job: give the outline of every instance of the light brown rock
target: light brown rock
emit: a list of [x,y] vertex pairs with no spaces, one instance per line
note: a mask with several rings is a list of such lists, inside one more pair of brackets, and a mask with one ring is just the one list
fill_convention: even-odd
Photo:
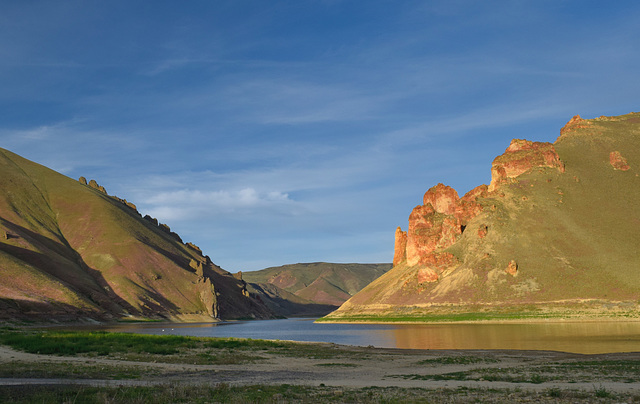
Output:
[[611,166],[616,170],[626,171],[630,169],[630,166],[629,166],[625,157],[623,157],[619,151],[612,151],[610,154],[609,159]]
[[491,182],[488,188],[489,193],[496,190],[500,185],[506,183],[511,179],[516,177],[529,171],[535,167],[546,167],[555,168],[561,172],[565,171],[564,164],[560,159],[553,145],[547,142],[535,142],[519,139],[513,139],[510,145],[503,154],[495,158],[493,162],[491,171],[492,177]]
[[395,241],[394,252],[393,265],[395,266],[402,262],[406,260],[407,233],[403,231],[398,227],[395,234]]
[[477,233],[479,238],[483,239],[487,235],[488,231],[488,227],[485,223],[478,228],[478,229]]
[[454,214],[459,198],[457,191],[449,186],[440,183],[429,189],[425,194],[423,198],[423,205],[431,204],[436,212],[450,215]]
[[581,118],[580,115],[576,115],[570,119],[560,131],[560,137],[565,136],[571,132],[581,128],[587,128],[593,124],[588,121]]

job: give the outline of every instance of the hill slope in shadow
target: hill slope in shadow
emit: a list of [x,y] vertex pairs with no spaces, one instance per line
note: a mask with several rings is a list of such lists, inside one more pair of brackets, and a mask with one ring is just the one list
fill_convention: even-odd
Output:
[[184,242],[166,226],[147,216],[143,218],[132,203],[110,195],[94,181],[76,181],[6,150],[0,149],[0,288],[0,318],[76,319],[159,318],[175,320],[210,320],[241,318],[270,318],[273,314],[259,299],[248,292],[244,283],[216,265],[193,244]]

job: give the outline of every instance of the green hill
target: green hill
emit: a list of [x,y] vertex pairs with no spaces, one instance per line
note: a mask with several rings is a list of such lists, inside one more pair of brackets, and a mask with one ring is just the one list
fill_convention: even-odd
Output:
[[372,281],[382,275],[391,268],[391,264],[345,264],[318,262],[316,263],[301,263],[268,268],[257,271],[243,273],[243,278],[248,282],[273,285],[299,297],[316,304],[322,304],[337,307]]
[[132,203],[109,195],[94,181],[76,181],[0,148],[0,318],[76,319],[161,318],[176,320],[209,320],[245,317],[268,318],[272,315],[267,307],[247,291],[245,284],[217,266],[193,244],[185,243],[166,226],[147,216],[143,219]]
[[408,231],[397,230],[394,268],[363,289],[328,317],[328,321],[424,321],[482,319],[595,317],[638,318],[640,290],[640,112],[627,115],[584,120],[576,115],[563,129],[554,144],[514,140],[504,154],[496,158],[492,165],[492,183],[488,186],[479,186],[460,199],[453,189],[440,184],[426,192],[422,205],[416,207],[410,217]]

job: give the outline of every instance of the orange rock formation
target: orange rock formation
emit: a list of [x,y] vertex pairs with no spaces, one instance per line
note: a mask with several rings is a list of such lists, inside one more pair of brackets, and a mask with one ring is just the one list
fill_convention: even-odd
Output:
[[[409,266],[418,266],[417,279],[418,283],[436,282],[443,272],[460,264],[455,256],[445,250],[456,242],[465,229],[469,221],[482,212],[483,207],[477,201],[495,192],[502,185],[536,167],[550,167],[564,173],[565,168],[552,143],[514,139],[504,153],[494,159],[492,166],[492,178],[489,186],[483,185],[476,187],[460,198],[456,190],[441,183],[431,188],[424,194],[423,205],[416,206],[411,213],[407,233],[398,227],[395,234],[394,266],[404,262]],[[587,125],[578,117],[574,117],[565,127],[565,133],[572,128]],[[483,238],[487,235],[488,229],[487,225],[482,225],[477,231],[478,238]],[[517,264],[511,262],[506,271],[514,276],[517,272]],[[616,161],[621,161],[616,156]]]
[[568,121],[565,125],[560,131],[560,135],[561,137],[569,133],[581,128],[587,128],[593,124],[588,121],[581,118],[580,115],[575,115],[572,119]]
[[398,227],[395,234],[395,242],[394,253],[393,266],[397,265],[406,259],[406,253],[407,233],[403,231]]
[[480,212],[482,208],[475,200],[486,192],[486,186],[476,188],[460,199],[455,189],[443,184],[438,184],[426,192],[423,198],[424,205],[415,207],[409,218],[409,228],[405,234],[399,227],[396,231],[396,238],[394,260],[394,266],[405,260],[409,266],[419,265],[423,267],[418,274],[418,283],[436,281],[441,273],[449,267],[457,264],[456,258],[451,254],[442,250],[454,244],[459,236],[463,231],[468,221]]
[[611,166],[616,170],[626,171],[630,169],[630,167],[627,162],[626,158],[623,157],[619,151],[615,151],[611,152],[609,157]]
[[499,185],[528,171],[534,167],[550,167],[558,169],[560,172],[564,172],[564,165],[561,161],[553,145],[547,142],[535,142],[518,139],[514,139],[504,153],[494,159],[491,170],[492,178],[488,189],[490,192],[495,190]]

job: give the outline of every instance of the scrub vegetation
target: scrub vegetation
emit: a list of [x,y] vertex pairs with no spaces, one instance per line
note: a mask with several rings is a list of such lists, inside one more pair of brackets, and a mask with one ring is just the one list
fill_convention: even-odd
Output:
[[[171,402],[175,403],[244,402],[296,402],[303,403],[352,402],[391,403],[436,402],[462,403],[471,402],[501,402],[607,403],[640,401],[637,386],[640,375],[640,354],[585,355],[527,351],[412,351],[230,338],[203,338],[165,335],[161,336],[117,333],[2,328],[0,332],[0,344],[17,350],[8,352],[0,346],[0,377],[5,381],[28,379],[28,384],[0,385],[2,400],[19,403],[41,402],[126,403]],[[362,382],[373,387],[358,387]]]

